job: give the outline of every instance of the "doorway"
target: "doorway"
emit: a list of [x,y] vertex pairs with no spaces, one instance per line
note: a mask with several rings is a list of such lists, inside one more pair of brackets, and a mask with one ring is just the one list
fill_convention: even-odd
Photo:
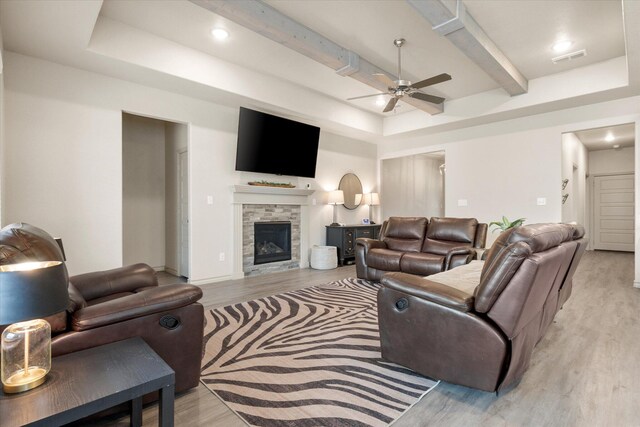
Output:
[[188,199],[188,155],[187,151],[188,131],[187,125],[130,114],[124,112],[122,116],[123,236],[123,265],[141,262],[147,263],[157,271],[164,271],[175,276],[189,277],[188,224],[189,210]]
[[[563,134],[563,188],[566,180],[570,183],[563,190],[563,203],[562,218],[563,222],[575,221],[584,225],[590,238],[589,249],[596,250],[609,250],[633,252],[635,248],[635,224],[634,220],[635,204],[634,176],[635,164],[635,123],[625,124],[589,129]],[[584,182],[584,200],[581,201],[581,182]],[[568,167],[570,161],[573,166],[570,173]],[[586,171],[583,177],[581,170]]]
[[383,160],[381,171],[382,202],[385,218],[392,216],[410,216],[443,217],[445,212],[444,207],[445,185],[446,171],[444,150],[408,156]]

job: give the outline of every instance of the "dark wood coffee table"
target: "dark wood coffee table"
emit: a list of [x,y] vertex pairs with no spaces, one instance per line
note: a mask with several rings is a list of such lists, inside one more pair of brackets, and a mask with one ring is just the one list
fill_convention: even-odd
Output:
[[142,423],[142,396],[150,392],[159,391],[159,426],[173,426],[174,418],[174,404],[175,372],[140,338],[133,338],[53,358],[51,370],[44,384],[32,390],[17,394],[5,394],[0,390],[0,425],[4,427],[19,426],[50,426],[66,424],[119,404],[129,401],[131,408],[131,425],[139,427]]

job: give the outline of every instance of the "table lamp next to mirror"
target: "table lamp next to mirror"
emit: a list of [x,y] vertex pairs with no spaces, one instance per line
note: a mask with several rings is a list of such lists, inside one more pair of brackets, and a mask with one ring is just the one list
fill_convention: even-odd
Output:
[[19,393],[36,387],[43,383],[51,366],[51,327],[46,320],[40,319],[65,310],[68,304],[68,275],[64,263],[57,261],[46,261],[4,265],[0,266],[0,325],[10,325],[2,332],[1,345],[1,377],[4,393]]
[[329,191],[328,197],[327,204],[333,205],[333,221],[331,226],[336,226],[341,225],[337,221],[337,205],[344,204],[344,191],[340,190]]
[[372,206],[376,206],[380,205],[380,201],[379,194],[371,192],[373,193],[356,194],[356,204],[365,203],[363,204],[368,205],[369,212],[369,216],[370,224],[376,224],[373,221],[372,210]]

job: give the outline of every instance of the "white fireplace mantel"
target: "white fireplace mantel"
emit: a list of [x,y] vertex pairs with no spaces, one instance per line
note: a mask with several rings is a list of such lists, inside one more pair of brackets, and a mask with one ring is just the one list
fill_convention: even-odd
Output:
[[314,193],[316,190],[307,189],[258,186],[244,185],[234,185],[232,189],[234,194],[233,199],[233,204],[282,204],[299,205],[303,206],[308,205],[308,196]]

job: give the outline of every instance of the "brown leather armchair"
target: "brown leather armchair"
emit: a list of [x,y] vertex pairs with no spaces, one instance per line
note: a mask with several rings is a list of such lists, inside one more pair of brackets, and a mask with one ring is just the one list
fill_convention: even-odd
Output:
[[391,217],[384,222],[378,239],[360,238],[356,239],[356,270],[358,278],[379,281],[386,272],[398,271],[423,276],[434,274],[468,263],[476,257],[476,248],[484,248],[486,242],[487,224],[478,222],[475,218],[442,218],[434,217],[430,219],[423,217]]
[[432,378],[488,391],[500,390],[519,381],[528,367],[534,347],[542,338],[570,293],[572,278],[587,243],[582,226],[564,224],[534,224],[508,230],[502,233],[491,247],[485,261],[474,261],[480,265],[472,287],[457,286],[450,276],[458,274],[458,282],[462,282],[462,272],[477,267],[472,264],[426,278],[399,272],[388,273],[383,276],[378,294],[378,311],[382,357]]
[[[69,283],[69,304],[66,311],[47,318],[52,328],[52,355],[57,356],[137,336],[142,337],[165,361],[175,372],[177,393],[198,385],[203,347],[203,334],[204,318],[202,305],[196,302],[202,297],[201,289],[192,285],[182,284],[159,286],[155,271],[146,264],[137,264],[114,269],[72,276]],[[0,229],[0,265],[32,261],[65,261],[61,246],[45,231],[26,223],[15,223]]]

